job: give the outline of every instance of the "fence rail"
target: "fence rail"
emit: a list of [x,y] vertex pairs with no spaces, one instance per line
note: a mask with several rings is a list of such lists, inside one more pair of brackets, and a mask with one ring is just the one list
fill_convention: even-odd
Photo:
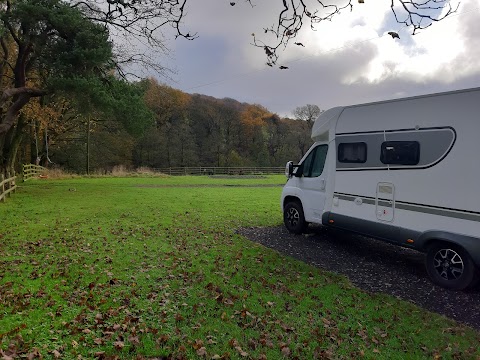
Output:
[[171,175],[254,175],[277,174],[284,174],[285,168],[283,167],[171,167],[167,168],[157,168],[153,170],[166,174]]
[[26,181],[30,179],[38,177],[44,174],[44,173],[47,169],[44,167],[38,165],[30,164],[24,164],[23,167],[23,181]]
[[6,200],[7,195],[10,196],[12,192],[15,192],[17,187],[16,182],[16,177],[14,172],[12,177],[8,172],[7,174],[7,178],[5,178],[3,174],[1,175],[0,176],[0,201],[1,201],[5,202]]

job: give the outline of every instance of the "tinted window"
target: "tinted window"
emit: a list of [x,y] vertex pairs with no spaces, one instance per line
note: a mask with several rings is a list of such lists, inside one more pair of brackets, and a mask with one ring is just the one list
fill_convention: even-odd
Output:
[[415,141],[389,141],[382,143],[381,149],[381,162],[384,164],[407,165],[416,165],[419,163],[420,155],[420,146],[419,142]]
[[317,177],[321,175],[323,171],[324,166],[327,153],[328,147],[327,145],[321,145],[312,150],[302,164],[303,170],[303,177]]
[[367,146],[365,142],[357,142],[355,143],[340,143],[338,147],[338,161],[342,163],[365,163],[367,159]]

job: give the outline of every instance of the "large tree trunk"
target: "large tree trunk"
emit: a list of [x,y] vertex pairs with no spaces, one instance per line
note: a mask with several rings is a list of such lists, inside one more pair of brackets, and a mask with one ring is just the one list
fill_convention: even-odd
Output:
[[[7,172],[12,173],[15,169],[15,164],[17,156],[18,151],[23,139],[24,133],[23,131],[26,125],[24,117],[20,116],[16,126],[10,129],[5,138],[5,142],[3,148],[4,158],[4,162],[3,166],[4,173]],[[17,169],[16,168],[17,172],[21,169]]]
[[23,131],[22,131],[17,128],[15,135],[11,144],[10,149],[7,160],[6,166],[7,172],[8,170],[11,174],[14,169],[18,172],[20,171],[20,168],[15,169],[16,159],[17,161],[17,155],[18,151],[23,139],[24,135]]
[[25,121],[19,114],[20,110],[28,103],[31,98],[41,96],[46,94],[45,90],[23,87],[19,88],[13,88],[5,89],[0,97],[0,106],[11,101],[8,106],[6,111],[0,121],[0,173],[5,173],[13,170],[17,154],[23,135],[22,133],[25,126]]

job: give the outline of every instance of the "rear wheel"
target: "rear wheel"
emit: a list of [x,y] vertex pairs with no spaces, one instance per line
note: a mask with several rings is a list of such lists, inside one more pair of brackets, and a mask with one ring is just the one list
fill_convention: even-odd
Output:
[[447,243],[435,243],[428,249],[426,257],[426,269],[429,276],[433,282],[442,287],[454,290],[463,290],[473,285],[477,282],[478,278],[477,270],[473,261],[466,250],[456,245]]
[[296,234],[300,234],[306,229],[307,223],[305,220],[303,209],[301,203],[292,201],[287,203],[284,208],[284,223],[287,229],[291,232]]

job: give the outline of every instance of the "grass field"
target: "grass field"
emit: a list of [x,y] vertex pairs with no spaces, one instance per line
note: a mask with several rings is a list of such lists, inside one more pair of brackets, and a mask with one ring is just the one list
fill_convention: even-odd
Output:
[[480,359],[480,334],[469,328],[389,296],[368,294],[353,287],[346,279],[283,256],[235,234],[235,229],[242,226],[269,226],[281,224],[282,219],[279,204],[283,176],[270,176],[259,179],[191,177],[141,178],[103,178],[33,181],[22,184],[16,194],[0,207],[0,358],[123,359],[172,358],[237,359],[321,358],[332,359]]

